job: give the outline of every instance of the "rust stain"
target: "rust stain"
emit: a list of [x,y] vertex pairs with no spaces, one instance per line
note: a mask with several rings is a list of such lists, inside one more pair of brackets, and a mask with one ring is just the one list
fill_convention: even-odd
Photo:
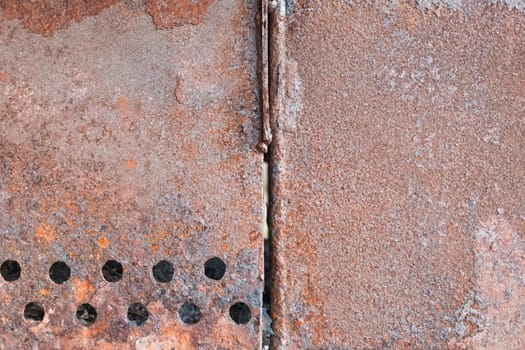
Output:
[[47,202],[44,198],[44,200],[42,200],[39,211],[41,212],[39,213],[43,213],[42,214],[46,212],[47,206]]
[[117,100],[116,104],[115,105],[116,109],[120,111],[121,113],[125,113],[127,110],[128,101],[127,101],[126,97],[122,96],[120,96]]
[[129,170],[133,170],[136,169],[137,165],[137,162],[134,160],[128,160],[126,164],[126,165]]
[[96,293],[96,288],[89,282],[85,280],[82,280],[76,277],[71,278],[72,286],[72,291],[75,299],[79,302],[86,301],[90,299]]
[[46,223],[40,223],[36,229],[34,238],[36,242],[43,243],[47,245],[48,245],[54,241],[56,240],[57,233],[55,228]]
[[102,236],[97,241],[99,246],[103,249],[104,249],[108,248],[111,242],[106,238],[106,237]]

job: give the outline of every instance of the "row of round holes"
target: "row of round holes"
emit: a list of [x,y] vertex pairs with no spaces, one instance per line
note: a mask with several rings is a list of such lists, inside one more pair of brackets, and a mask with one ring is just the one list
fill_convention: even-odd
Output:
[[[207,277],[214,280],[219,280],[223,278],[226,270],[226,264],[219,257],[215,257],[208,260],[204,265],[204,272]],[[164,283],[168,283],[173,279],[174,273],[174,269],[173,264],[166,260],[162,260],[155,265],[151,270],[156,281]],[[71,273],[71,269],[65,262],[57,261],[50,266],[49,273],[50,279],[57,284],[61,284],[67,281],[70,277]],[[102,266],[102,274],[105,280],[109,282],[116,282],[123,278],[123,267],[120,262],[113,260],[109,260]],[[14,260],[6,260],[0,266],[0,273],[4,280],[11,282],[18,280],[21,274],[21,268],[19,263]]]
[[[192,302],[185,302],[178,310],[178,314],[182,322],[186,324],[195,324],[200,320],[201,316],[200,308]],[[146,307],[140,303],[132,303],[127,310],[127,320],[131,323],[138,326],[144,324],[149,317],[149,313]],[[242,302],[237,302],[230,307],[229,314],[233,321],[238,324],[245,324],[249,322],[251,318],[251,311],[248,305]],[[86,303],[80,305],[76,311],[76,317],[80,323],[86,326],[90,326],[96,321],[97,315],[97,310],[90,304]],[[23,315],[25,319],[39,322],[43,320],[45,315],[44,309],[41,303],[35,302],[30,302],[25,306]]]

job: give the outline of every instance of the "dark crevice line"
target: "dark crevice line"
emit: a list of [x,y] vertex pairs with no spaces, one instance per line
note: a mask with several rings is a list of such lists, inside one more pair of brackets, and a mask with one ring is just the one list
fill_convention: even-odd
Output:
[[270,170],[269,153],[264,154],[264,170],[263,177],[264,199],[265,212],[264,245],[264,280],[263,303],[263,313],[262,317],[263,329],[263,339],[262,344],[264,350],[270,349],[271,336],[273,333],[271,326],[270,310],[271,300],[271,239],[270,200],[271,197],[270,192],[270,183],[271,179],[270,176],[271,172]]
[[268,123],[266,131],[270,133],[266,139],[268,146],[264,155],[264,172],[263,177],[265,214],[264,261],[264,282],[262,322],[263,337],[262,350],[269,350],[278,347],[274,333],[275,321],[271,319],[275,312],[279,310],[272,310],[272,305],[276,309],[280,308],[275,280],[278,273],[276,253],[277,253],[275,236],[279,227],[278,212],[278,197],[276,192],[280,192],[277,185],[279,174],[275,172],[276,166],[281,160],[281,152],[276,139],[277,126],[276,121],[281,101],[279,95],[279,68],[284,51],[282,47],[283,43],[282,19],[281,17],[284,13],[285,0],[261,0],[267,7],[265,43],[260,46],[265,52],[260,56],[266,59],[264,72],[266,84],[261,92],[267,94],[263,100],[267,102],[267,110],[265,114]]

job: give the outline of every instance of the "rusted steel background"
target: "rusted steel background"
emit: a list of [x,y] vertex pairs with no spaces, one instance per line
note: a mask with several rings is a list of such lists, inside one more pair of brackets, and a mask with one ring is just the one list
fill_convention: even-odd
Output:
[[275,349],[525,349],[525,179],[525,14],[517,10],[524,7],[521,1],[327,1],[292,1],[273,22],[273,33],[279,36],[273,52],[274,81],[278,82],[273,109],[274,144],[272,152],[273,210],[273,279],[272,312],[276,328]]
[[256,68],[255,19],[257,5],[249,1],[134,1],[103,0],[91,1],[1,1],[0,8],[0,249],[2,277],[0,281],[0,349],[257,349],[260,345],[260,310],[262,289],[262,156],[255,151],[259,134]]

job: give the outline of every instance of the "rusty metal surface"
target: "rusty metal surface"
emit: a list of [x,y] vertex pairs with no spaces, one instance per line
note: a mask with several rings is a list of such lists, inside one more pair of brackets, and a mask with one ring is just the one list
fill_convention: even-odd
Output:
[[[259,132],[256,68],[255,4],[244,1],[35,1],[27,2],[4,0],[0,2],[0,253],[4,279],[0,277],[0,349],[257,349],[260,345],[260,312],[262,288],[262,156],[255,151]],[[218,257],[226,264],[224,276],[220,261],[207,259]]]
[[506,2],[513,10],[506,8],[503,1],[491,6],[482,1],[355,2],[335,1],[297,1],[293,14],[273,26],[273,31],[282,37],[273,54],[275,78],[280,84],[273,110],[274,143],[272,152],[273,210],[273,280],[272,311],[277,335],[273,342],[276,349],[524,349],[525,207],[525,14],[517,11],[516,2]]

